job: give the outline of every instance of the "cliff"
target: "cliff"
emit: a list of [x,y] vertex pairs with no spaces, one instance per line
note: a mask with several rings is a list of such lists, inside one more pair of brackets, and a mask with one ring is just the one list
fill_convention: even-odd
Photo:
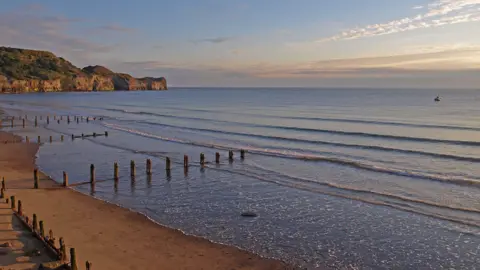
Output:
[[4,93],[39,92],[83,91],[103,91],[126,90],[168,90],[167,83],[165,77],[155,78],[148,77],[144,78],[135,78],[130,75],[121,73],[116,73],[102,66],[90,66],[80,69],[61,57],[57,57],[52,52],[30,50],[4,47],[0,47],[0,92]]

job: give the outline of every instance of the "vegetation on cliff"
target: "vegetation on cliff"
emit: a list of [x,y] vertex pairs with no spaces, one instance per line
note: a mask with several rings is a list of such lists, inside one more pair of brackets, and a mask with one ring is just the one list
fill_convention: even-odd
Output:
[[166,90],[167,87],[165,78],[145,78],[137,79],[127,74],[116,73],[102,66],[90,66],[80,69],[61,57],[57,57],[52,52],[12,48],[4,47],[0,47],[0,92],[36,92],[59,91],[100,91],[123,90]]

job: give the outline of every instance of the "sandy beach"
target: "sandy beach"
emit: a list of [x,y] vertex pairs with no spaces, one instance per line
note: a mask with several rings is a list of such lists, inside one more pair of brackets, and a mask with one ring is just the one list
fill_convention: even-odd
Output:
[[[36,143],[3,144],[0,150],[0,169],[2,176],[6,178],[8,196],[15,195],[17,199],[22,201],[25,214],[30,216],[34,213],[44,222],[47,230],[52,229],[56,238],[63,237],[68,248],[76,247],[79,269],[84,269],[87,260],[93,263],[93,269],[153,269],[238,269],[295,269],[279,261],[267,259],[233,247],[212,243],[204,239],[185,235],[181,232],[158,225],[141,215],[111,204],[106,203],[67,188],[60,187],[52,180],[42,175],[40,181],[40,189],[33,190],[33,170],[35,166],[35,155],[39,147]],[[0,141],[12,140],[14,135],[4,132],[0,132]],[[26,269],[24,268],[14,268],[0,260],[4,269]]]

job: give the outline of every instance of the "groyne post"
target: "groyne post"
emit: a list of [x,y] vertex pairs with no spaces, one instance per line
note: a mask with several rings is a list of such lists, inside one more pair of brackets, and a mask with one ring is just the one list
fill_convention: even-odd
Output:
[[189,159],[188,155],[184,155],[184,168],[187,168],[188,170],[189,164]]
[[20,216],[24,216],[23,215],[22,203],[20,199],[18,202],[18,208],[17,212]]
[[71,135],[72,140],[72,142],[75,138],[74,134]]
[[229,161],[233,161],[234,154],[233,151],[230,150],[229,153]]
[[38,121],[36,116],[35,118],[35,127],[39,126],[38,125]]
[[14,126],[14,119],[12,117],[11,124],[12,129]]
[[70,124],[70,116],[67,116],[67,123]]
[[169,157],[166,157],[166,171],[169,172],[170,172],[171,168],[171,161]]
[[51,135],[49,138],[50,144],[51,142],[52,144],[53,138]]
[[147,159],[146,162],[146,171],[147,175],[151,175],[152,173],[152,166],[151,159]]
[[215,160],[218,165],[220,162],[220,153],[216,152],[215,156]]
[[76,259],[76,257],[75,248],[71,248],[70,251],[70,266],[71,270],[78,270]]
[[38,144],[42,143],[41,142],[41,139],[39,135],[37,139]]
[[39,233],[42,238],[46,237],[45,236],[44,227],[44,223],[41,219],[41,221],[39,221]]
[[64,187],[68,187],[69,183],[68,185],[68,175],[64,170],[63,172],[63,185]]
[[108,137],[108,131],[105,131],[104,135],[106,136],[104,137]]
[[38,189],[39,187],[39,180],[38,173],[38,169],[34,169],[34,189]]
[[115,182],[118,182],[119,176],[119,167],[117,162],[115,162],[114,165],[114,178]]
[[63,262],[67,260],[66,248],[63,237],[60,237],[59,240],[60,249],[61,261]]
[[54,120],[56,120],[56,115],[54,115]]
[[131,160],[130,167],[131,176],[133,177],[135,176],[135,172],[136,168],[135,165],[135,161],[133,160]]
[[53,231],[51,228],[49,231],[49,241],[54,247],[55,245],[55,241]]
[[29,137],[27,135],[25,139],[26,143],[29,143]]
[[0,193],[0,198],[3,198],[1,199],[5,198],[5,189],[3,188],[1,188]]
[[2,179],[2,184],[1,188],[5,190],[6,188],[6,184],[4,176]]
[[32,225],[33,231],[36,232],[38,231],[37,215],[35,214],[33,214]]
[[205,163],[205,157],[204,153],[201,153],[200,156],[200,164],[203,166]]
[[91,270],[92,264],[88,261],[86,261],[86,270]]
[[22,123],[24,129],[25,127],[25,119],[22,119]]
[[241,149],[240,152],[241,159],[245,159],[245,150],[243,149]]
[[61,140],[63,143],[64,139],[64,135],[61,135]]
[[48,115],[47,117],[47,124],[51,123],[50,122],[50,119]]
[[95,168],[94,164],[91,164],[90,167],[90,183],[93,184],[95,183]]
[[10,199],[11,205],[11,209],[15,210],[16,206],[15,201],[15,196],[11,196]]
[[78,125],[79,122],[79,118],[77,116],[76,121]]

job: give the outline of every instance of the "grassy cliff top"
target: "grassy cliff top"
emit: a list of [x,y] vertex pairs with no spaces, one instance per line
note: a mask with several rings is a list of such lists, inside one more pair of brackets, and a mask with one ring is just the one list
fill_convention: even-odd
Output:
[[79,75],[83,73],[81,70],[63,58],[55,56],[53,53],[45,51],[41,51],[22,49],[4,47],[0,47],[0,74],[13,79],[38,79],[47,80],[61,78],[65,76]]

